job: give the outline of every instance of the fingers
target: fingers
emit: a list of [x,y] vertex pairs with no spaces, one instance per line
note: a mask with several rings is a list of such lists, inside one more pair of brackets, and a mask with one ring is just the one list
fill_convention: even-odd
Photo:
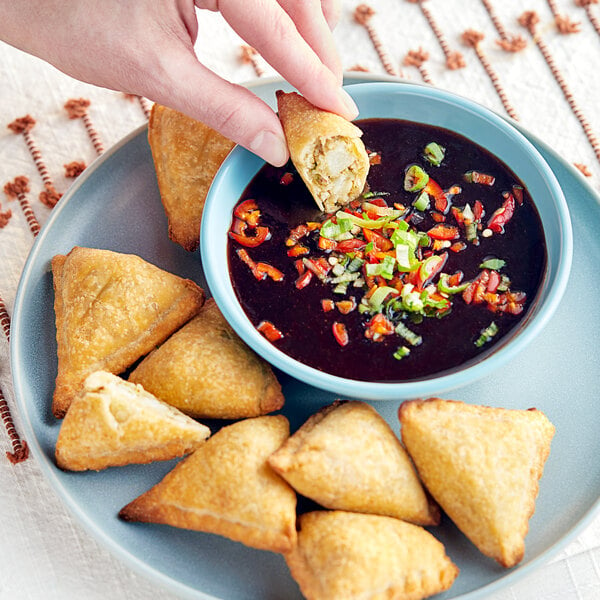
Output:
[[341,14],[342,7],[341,4],[341,0],[321,0],[322,9],[323,13],[326,20],[330,29],[333,30],[336,26],[339,21]]
[[295,0],[278,0],[279,4],[291,18],[300,34],[325,65],[331,70],[340,85],[343,77],[341,60],[336,49],[329,22],[325,15],[325,4],[328,5],[329,17],[333,20],[335,16],[333,2],[327,2],[322,4],[320,0],[312,0],[305,2],[299,2]]
[[[355,118],[358,112],[353,101],[342,89],[338,77],[324,64],[299,31],[307,32],[314,44],[319,44],[317,38],[326,26],[320,5],[310,0],[303,2],[296,0],[281,0],[287,6],[295,3],[298,7],[289,9],[303,24],[297,28],[289,14],[275,0],[245,0],[241,7],[239,0],[221,0],[219,8],[223,16],[237,33],[252,46],[290,83],[295,87],[312,103],[322,108],[339,114],[349,119]],[[308,16],[315,14],[315,6],[320,16],[316,24],[310,25]],[[332,35],[327,27],[327,37]]]
[[245,147],[273,165],[282,166],[289,157],[286,141],[279,120],[271,108],[247,89],[224,80],[198,62],[194,53],[180,49],[162,56],[159,68],[161,75],[157,80],[148,82],[148,86],[143,95],[155,101],[180,111],[195,119],[199,120],[216,130],[229,139]]

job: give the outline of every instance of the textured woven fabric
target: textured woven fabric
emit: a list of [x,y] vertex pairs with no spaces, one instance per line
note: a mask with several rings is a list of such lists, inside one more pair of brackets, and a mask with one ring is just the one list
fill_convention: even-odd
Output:
[[[394,74],[462,94],[516,120],[560,153],[565,160],[578,166],[593,187],[600,192],[600,150],[594,133],[600,131],[600,27],[600,7],[595,0],[429,0],[425,3],[405,0],[373,0],[356,14],[359,2],[344,0],[342,19],[335,33],[345,69]],[[142,100],[74,81],[41,61],[0,43],[0,185],[13,184],[8,193],[0,194],[0,324],[6,333],[22,268],[34,238],[36,224],[43,226],[52,210],[48,205],[73,184],[73,176],[126,134],[146,121],[148,105]],[[13,439],[0,428],[0,558],[0,599],[51,600],[71,598],[144,600],[157,597],[155,585],[134,573],[95,541],[69,514],[51,488],[33,458],[14,465],[4,458],[5,451],[14,453],[22,426],[15,406],[10,373],[7,336],[0,329],[0,389],[14,421]],[[489,597],[495,600],[600,598],[600,519],[596,520],[554,559],[512,587]],[[233,81],[244,82],[275,73],[260,56],[241,53],[242,42],[215,13],[201,13],[197,52],[204,64]],[[28,114],[36,120],[28,131],[16,132],[7,126]],[[64,104],[81,98],[90,101],[71,104],[69,113]],[[29,183],[26,187],[14,179],[25,175]],[[536,11],[539,22],[532,18],[526,11]],[[160,598],[172,597],[161,591]]]

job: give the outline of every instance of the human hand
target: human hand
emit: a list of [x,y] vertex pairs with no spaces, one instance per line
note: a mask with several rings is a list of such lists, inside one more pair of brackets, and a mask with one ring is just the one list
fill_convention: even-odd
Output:
[[218,10],[235,31],[313,104],[351,119],[357,115],[355,105],[341,87],[342,72],[330,28],[337,19],[339,0],[195,0],[139,0],[135,2],[114,0],[65,2],[61,0],[41,0],[37,2],[19,2],[0,0],[0,38],[21,49],[44,59],[69,75],[89,83],[142,96],[180,111],[206,124],[275,165],[283,165],[289,156],[283,132],[276,114],[248,89],[224,80],[199,62],[193,50],[198,32],[196,5],[201,9]]

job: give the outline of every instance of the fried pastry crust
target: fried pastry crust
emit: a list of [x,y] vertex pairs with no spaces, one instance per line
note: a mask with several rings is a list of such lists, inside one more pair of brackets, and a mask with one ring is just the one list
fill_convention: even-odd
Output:
[[164,271],[134,255],[90,248],[74,247],[67,256],[57,255],[52,261],[57,337],[58,369],[52,407],[55,417],[63,417],[87,376],[94,371],[103,370],[117,374],[124,371],[143,355],[147,354],[199,311],[204,301],[203,290],[193,282]]
[[189,251],[195,251],[198,247],[202,214],[207,194],[214,177],[225,158],[234,146],[234,143],[206,125],[170,108],[154,104],[149,121],[148,137],[156,172],[161,199],[169,222],[169,238]]
[[267,464],[267,458],[289,436],[289,425],[286,418],[280,415],[247,419],[225,427],[215,434],[196,451],[184,459],[155,486],[123,508],[118,515],[125,520],[168,524],[172,526],[218,534],[256,548],[278,552],[287,552],[295,545],[296,494]]
[[416,466],[422,481],[446,513],[482,553],[493,558],[504,567],[511,567],[522,561],[529,519],[534,512],[539,480],[549,453],[554,427],[545,415],[536,409],[524,410],[484,407],[433,398],[405,402],[400,406],[399,413],[403,441]]
[[386,515],[424,525],[438,524],[440,516],[436,505],[428,499],[408,455],[387,423],[371,406],[363,402],[335,402],[314,415],[269,458],[269,464],[301,494],[310,498],[327,508]]
[[142,384],[144,388],[188,415],[200,418],[220,418],[233,419],[258,416],[280,409],[284,403],[281,387],[269,364],[253,352],[235,333],[211,298],[207,300],[199,314],[144,359],[130,375],[130,381]]
[[167,460],[187,454],[201,445],[210,435],[210,429],[146,392],[141,386],[130,383],[108,372],[99,371],[91,374],[85,380],[83,388],[73,401],[61,425],[55,451],[56,462],[60,468],[73,471],[98,470],[113,466],[121,466],[134,463],[147,463],[159,460]]
[[340,511],[318,511],[303,514],[299,518],[300,527],[297,546],[285,557],[292,575],[308,600],[418,600],[441,592],[450,588],[458,574],[458,569],[447,556],[443,545],[423,528],[391,517],[362,514]]
[[339,115],[319,109],[295,92],[289,93],[277,91],[279,117],[283,127],[292,161],[320,209],[326,212],[333,212],[339,207],[344,206],[360,195],[364,188],[369,168],[369,159],[361,138],[362,133],[359,128]]

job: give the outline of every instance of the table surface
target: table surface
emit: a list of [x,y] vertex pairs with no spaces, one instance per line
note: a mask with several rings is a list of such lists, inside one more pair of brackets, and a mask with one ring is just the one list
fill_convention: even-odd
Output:
[[[371,0],[360,24],[354,16],[359,2],[344,0],[341,21],[334,32],[345,69],[392,75],[459,93],[514,119],[578,168],[594,191],[600,191],[600,145],[594,134],[600,129],[600,79],[597,75],[600,62],[600,7],[597,0],[429,0],[421,3],[408,0]],[[0,43],[0,119],[7,127],[0,127],[0,185],[13,184],[20,175],[28,178],[28,188],[16,201],[7,189],[0,196],[0,326],[0,415],[6,424],[9,410],[18,436],[22,427],[12,388],[7,335],[19,278],[38,225],[43,226],[52,210],[47,204],[48,191],[63,194],[74,181],[72,170],[78,172],[124,136],[146,121],[150,102],[74,81],[41,61]],[[129,569],[85,532],[49,487],[33,457],[13,465],[4,454],[18,449],[14,435],[0,428],[0,563],[4,570],[0,585],[0,599],[19,597],[23,599],[108,598],[149,599],[157,595],[155,585]],[[600,597],[600,517],[548,563],[491,598],[495,600],[537,599],[584,600]],[[241,40],[216,13],[200,12],[197,53],[201,61],[224,77],[241,83],[276,74],[258,54],[244,60]],[[7,125],[28,114],[36,121],[28,136],[14,133]],[[71,119],[64,106],[69,100],[89,100],[80,117]],[[540,20],[532,32],[518,21],[526,11],[534,11]],[[161,599],[173,597],[161,591]],[[32,212],[22,210],[26,203]]]

